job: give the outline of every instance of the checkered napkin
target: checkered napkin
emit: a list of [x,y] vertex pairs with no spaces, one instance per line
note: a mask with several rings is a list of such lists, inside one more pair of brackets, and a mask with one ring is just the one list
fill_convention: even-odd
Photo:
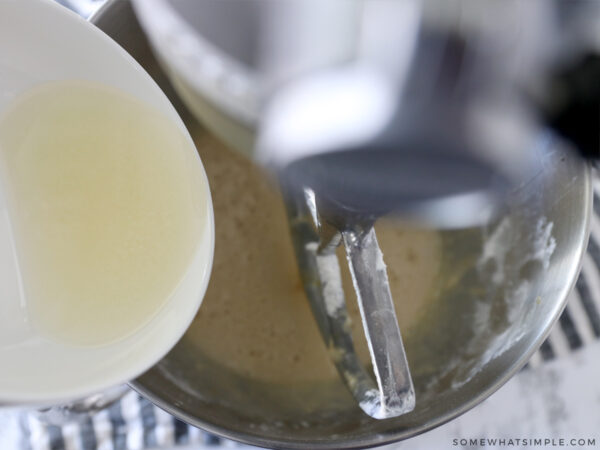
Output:
[[[176,419],[130,389],[122,399],[103,411],[86,417],[82,420],[61,427],[46,424],[30,413],[14,413],[0,418],[0,435],[11,432],[12,438],[4,443],[0,437],[0,449],[31,450],[127,450],[155,448],[170,448],[182,446],[189,446],[195,449],[238,448],[250,449],[250,447],[220,438],[190,426]],[[2,421],[6,427],[3,431]]]

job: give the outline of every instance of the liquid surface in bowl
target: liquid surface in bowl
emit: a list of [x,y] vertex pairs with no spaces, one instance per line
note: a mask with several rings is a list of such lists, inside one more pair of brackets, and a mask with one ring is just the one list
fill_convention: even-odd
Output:
[[[76,345],[102,345],[124,338],[148,322],[166,302],[185,274],[196,251],[205,217],[202,208],[205,189],[201,167],[182,132],[173,122],[134,98],[108,87],[85,82],[58,82],[43,85],[25,93],[8,109],[0,122],[0,165],[20,280],[19,312],[28,325],[45,337]],[[20,321],[14,315],[0,320]],[[16,298],[5,298],[3,302],[17,303]]]
[[[201,128],[191,132],[206,169],[212,189],[216,226],[215,259],[209,287],[203,304],[187,335],[206,356],[244,376],[267,382],[290,383],[328,381],[338,376],[320,335],[300,280],[281,196],[262,171],[244,157],[226,148]],[[383,251],[400,325],[404,336],[409,335],[435,297],[433,290],[440,266],[441,238],[437,232],[400,227],[396,224],[380,222],[377,227],[378,240]],[[358,354],[365,363],[370,359],[345,258],[341,248],[339,253],[345,291],[351,294],[349,304],[354,339]]]

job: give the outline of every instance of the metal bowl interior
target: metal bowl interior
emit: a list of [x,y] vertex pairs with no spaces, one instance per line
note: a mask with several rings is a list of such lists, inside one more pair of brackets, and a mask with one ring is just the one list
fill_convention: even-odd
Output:
[[[377,421],[364,416],[340,381],[324,386],[276,385],[252,381],[222,367],[199,354],[190,334],[186,334],[176,347],[157,365],[132,383],[133,387],[159,406],[186,422],[223,436],[255,445],[279,448],[359,448],[383,444],[410,437],[442,424],[463,413],[488,397],[520,369],[539,346],[564,307],[568,293],[575,281],[587,242],[591,207],[591,179],[587,165],[560,148],[561,143],[548,134],[540,137],[536,150],[539,163],[539,173],[527,183],[515,189],[507,203],[502,219],[484,229],[450,233],[444,239],[445,257],[451,265],[461,253],[480,254],[487,239],[505,246],[503,256],[493,264],[501,265],[505,279],[501,286],[491,286],[482,281],[476,258],[466,268],[454,288],[442,293],[443,298],[431,319],[431,328],[425,326],[419,338],[407,343],[407,352],[416,387],[417,407],[413,412],[397,419]],[[150,49],[127,0],[112,0],[93,17],[93,22],[132,54],[154,78],[180,110],[188,125],[198,128],[182,104]],[[523,258],[535,252],[539,239],[556,242],[550,258],[530,259],[523,265]],[[472,323],[480,319],[484,310],[486,325],[474,330]],[[485,296],[474,298],[477,289],[486,291]],[[525,293],[516,288],[525,285]],[[492,272],[499,267],[487,267]]]

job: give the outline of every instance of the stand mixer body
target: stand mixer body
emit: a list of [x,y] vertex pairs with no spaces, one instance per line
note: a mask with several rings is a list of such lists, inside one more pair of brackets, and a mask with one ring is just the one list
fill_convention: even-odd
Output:
[[[330,0],[326,5],[316,0],[279,2],[275,0],[153,0],[136,3],[138,14],[159,54],[180,81],[183,98],[200,95],[241,125],[238,133],[230,133],[224,138],[297,186],[311,186],[332,208],[367,214],[398,213],[445,228],[485,222],[489,216],[481,213],[482,206],[491,205],[510,188],[531,175],[531,155],[526,150],[542,128],[559,122],[547,116],[568,110],[569,96],[557,106],[556,71],[577,67],[584,55],[597,52],[599,37],[592,17],[600,13],[593,2],[535,1],[413,0],[399,2],[392,0]],[[196,111],[210,123],[219,118],[211,118],[199,104]]]

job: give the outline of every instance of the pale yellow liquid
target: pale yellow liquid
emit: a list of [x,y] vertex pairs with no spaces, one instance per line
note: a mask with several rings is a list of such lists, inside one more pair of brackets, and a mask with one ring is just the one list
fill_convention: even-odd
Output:
[[0,121],[0,164],[3,184],[8,193],[9,207],[28,317],[35,329],[47,337],[78,345],[102,345],[123,338],[143,326],[160,310],[185,274],[195,252],[206,218],[202,216],[207,193],[200,161],[182,132],[173,122],[142,103],[118,91],[91,83],[63,82],[44,85],[22,96]]
[[[290,237],[284,206],[280,195],[261,170],[251,163],[249,159],[228,149],[199,127],[191,131],[211,184],[216,226],[215,256],[211,280],[202,307],[187,334],[201,352],[222,365],[244,376],[267,382],[284,383],[318,382],[337,379],[338,375],[320,335],[302,286]],[[438,232],[412,228],[382,221],[376,226],[378,239],[388,267],[389,280],[399,322],[405,339],[415,330],[436,298],[436,284],[440,269],[442,241]],[[359,357],[368,365],[369,356],[349,273],[341,250],[340,262],[352,323],[352,332]]]

